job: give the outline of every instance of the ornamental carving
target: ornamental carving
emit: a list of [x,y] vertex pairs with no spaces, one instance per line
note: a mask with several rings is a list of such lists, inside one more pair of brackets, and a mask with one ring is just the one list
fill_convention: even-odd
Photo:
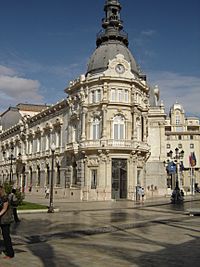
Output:
[[99,159],[97,158],[90,158],[92,159],[88,159],[87,165],[89,166],[87,167],[97,167],[99,164]]
[[99,111],[95,111],[91,114],[91,118],[97,118],[101,119],[102,115],[101,117],[101,112]]

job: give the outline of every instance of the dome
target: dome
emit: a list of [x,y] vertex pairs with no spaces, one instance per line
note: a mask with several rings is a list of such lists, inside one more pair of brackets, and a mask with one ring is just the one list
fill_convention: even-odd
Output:
[[123,55],[125,60],[129,62],[131,66],[131,70],[133,73],[138,75],[139,71],[136,62],[127,46],[126,46],[121,42],[113,41],[115,42],[109,41],[111,42],[107,42],[103,43],[98,47],[96,49],[89,60],[87,72],[88,73],[92,74],[101,72],[106,70],[108,66],[109,60],[115,59],[116,55],[121,54]]
[[102,26],[103,30],[100,31],[97,35],[96,43],[97,47],[90,59],[88,65],[87,74],[91,74],[100,73],[104,71],[108,68],[109,60],[112,60],[119,54],[123,55],[125,60],[129,62],[131,67],[131,70],[134,74],[139,75],[139,71],[136,64],[135,60],[132,55],[128,47],[128,37],[127,33],[123,29],[123,22],[121,19],[120,13],[121,9],[121,5],[118,0],[106,0],[104,8],[105,14],[105,18],[102,19]]
[[170,109],[170,114],[177,110],[178,110],[182,113],[184,113],[184,111],[183,106],[176,101],[176,103],[172,105],[172,107]]

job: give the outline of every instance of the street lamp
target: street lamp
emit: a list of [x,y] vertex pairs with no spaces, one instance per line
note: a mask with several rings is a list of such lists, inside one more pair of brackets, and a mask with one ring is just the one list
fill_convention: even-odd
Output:
[[51,145],[52,159],[52,164],[51,179],[50,194],[50,202],[48,210],[48,213],[52,213],[54,212],[53,201],[53,192],[54,176],[54,155],[56,147],[54,143]]
[[10,184],[13,180],[13,171],[12,166],[13,160],[15,160],[13,153],[14,149],[14,147],[12,143],[11,145],[11,149],[10,147],[11,151],[11,154],[9,158],[11,162],[10,163]]
[[179,182],[180,166],[180,160],[183,159],[184,153],[184,151],[183,150],[179,152],[179,150],[177,147],[175,150],[175,162],[177,167],[176,169],[177,173],[176,178],[176,188],[179,189]]
[[176,165],[176,175],[175,182],[176,180],[175,188],[172,194],[172,202],[174,203],[178,203],[182,201],[183,200],[183,196],[181,194],[179,186],[179,180],[180,168],[181,160],[182,160],[184,155],[184,151],[179,151],[179,150],[177,147],[175,150],[175,155],[173,158],[173,152],[171,149],[167,154],[167,155],[172,161],[172,163]]

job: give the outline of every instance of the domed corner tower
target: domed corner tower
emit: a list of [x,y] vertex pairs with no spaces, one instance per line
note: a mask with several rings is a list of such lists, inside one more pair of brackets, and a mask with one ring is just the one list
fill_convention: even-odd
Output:
[[123,24],[120,17],[121,5],[118,0],[107,0],[104,5],[105,17],[102,21],[103,30],[97,35],[96,44],[97,46],[89,61],[87,72],[78,79],[70,83],[70,86],[65,90],[68,94],[69,114],[68,138],[67,151],[69,156],[66,161],[69,165],[69,180],[71,176],[77,181],[77,185],[81,190],[80,194],[82,200],[137,199],[136,189],[138,185],[145,186],[145,165],[150,152],[150,148],[147,143],[148,127],[149,93],[149,88],[146,82],[146,76],[141,74],[138,68],[135,60],[128,48],[128,36],[123,30]]

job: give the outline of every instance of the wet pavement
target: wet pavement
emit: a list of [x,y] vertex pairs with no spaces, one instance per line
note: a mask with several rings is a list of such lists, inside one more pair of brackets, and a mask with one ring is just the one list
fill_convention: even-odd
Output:
[[[16,254],[15,258],[8,260],[3,259],[3,253],[0,257],[0,267],[15,266],[19,267],[23,266],[32,267],[66,267],[85,266],[89,267],[148,266],[199,266],[200,258],[199,248],[200,246],[200,216],[189,216],[185,213],[188,209],[200,207],[200,199],[196,197],[194,198],[187,198],[183,206],[177,206],[169,203],[169,198],[154,199],[147,201],[143,204],[136,204],[130,201],[97,202],[85,203],[67,203],[62,199],[55,200],[55,207],[61,211],[51,214],[47,213],[25,214],[19,214],[21,222],[12,226],[12,238]],[[29,195],[26,200],[48,205],[48,200]]]

